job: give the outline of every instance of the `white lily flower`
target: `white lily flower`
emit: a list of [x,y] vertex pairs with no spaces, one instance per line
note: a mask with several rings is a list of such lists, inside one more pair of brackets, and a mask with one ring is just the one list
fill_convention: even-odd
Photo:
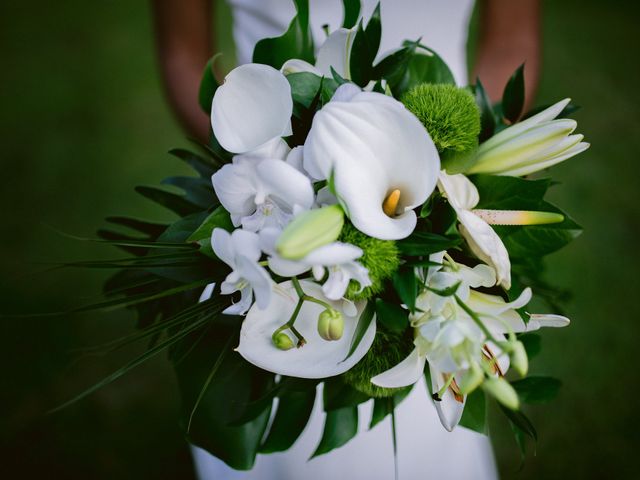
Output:
[[252,151],[275,139],[291,135],[291,118],[293,107],[290,84],[281,72],[269,66],[260,64],[246,64],[236,68],[227,75],[224,82],[216,91],[213,98],[211,114],[211,122],[214,134],[221,146],[231,153],[243,153]]
[[521,122],[515,124],[499,132],[480,146],[477,153],[476,162],[470,169],[468,173],[483,173],[514,176],[524,176],[550,167],[576,155],[589,148],[589,144],[582,141],[584,137],[580,134],[571,135],[577,126],[576,121],[569,119],[555,119],[571,100],[565,99],[537,114]]
[[220,287],[220,294],[231,294],[237,291],[241,291],[241,300],[226,309],[222,313],[233,315],[243,315],[251,306],[254,293],[257,307],[261,309],[266,308],[270,301],[273,282],[267,271],[258,262],[262,253],[260,247],[259,236],[252,232],[238,229],[230,233],[220,228],[215,228],[212,233],[211,244],[214,252],[218,258],[232,268],[232,272],[228,275]]
[[256,232],[268,226],[282,228],[287,225],[292,218],[296,206],[306,209],[310,209],[314,202],[314,194],[312,185],[308,177],[286,162],[278,159],[255,159],[245,155],[234,157],[233,163],[225,165],[212,176],[213,187],[222,205],[231,215],[232,222],[236,226],[241,225],[247,230]]
[[346,79],[350,79],[350,56],[352,44],[355,37],[357,28],[355,27],[351,29],[340,28],[331,33],[327,38],[323,44],[318,50],[315,67],[304,60],[292,59],[285,62],[281,68],[282,73],[286,75],[293,73],[306,72],[314,73],[319,76],[325,76],[332,78],[331,67],[342,77]]
[[388,240],[406,238],[414,229],[418,218],[413,209],[425,202],[435,187],[440,164],[438,153],[431,139],[419,120],[398,101],[382,94],[370,92],[362,92],[352,85],[346,84],[338,88],[332,100],[315,115],[304,149],[304,167],[314,177],[328,180],[345,211],[356,228],[372,237]]
[[323,293],[328,299],[336,301],[342,299],[351,280],[357,281],[362,289],[372,285],[367,269],[355,260],[363,255],[362,249],[350,244],[339,242],[333,242],[314,249],[304,257],[298,260],[285,259],[278,255],[275,246],[281,232],[275,229],[264,229],[260,236],[263,251],[269,255],[268,262],[269,268],[279,276],[288,277],[296,276],[311,270],[315,280],[319,282],[328,274],[322,288]]
[[476,186],[462,174],[450,175],[442,170],[438,181],[438,185],[441,191],[447,198],[449,203],[456,212],[460,226],[460,232],[467,242],[473,253],[480,259],[495,269],[498,283],[509,290],[511,282],[511,267],[508,253],[501,239],[488,223],[472,212],[473,208],[479,203],[479,196]]
[[[302,378],[325,378],[341,374],[353,367],[368,351],[373,341],[376,330],[375,317],[372,321],[355,351],[350,357],[346,358],[348,354],[359,316],[365,306],[365,302],[356,302],[356,312],[347,313],[343,311],[344,325],[344,332],[340,340],[326,341],[319,335],[317,325],[320,313],[324,311],[324,307],[315,303],[307,301],[303,303],[295,323],[295,328],[306,339],[306,343],[301,347],[283,351],[274,346],[271,335],[290,318],[298,302],[298,297],[292,282],[288,281],[274,286],[270,303],[266,309],[262,311],[253,306],[243,322],[240,333],[240,343],[237,350],[247,361],[263,369],[278,374]],[[337,310],[341,310],[341,302],[332,301],[325,297],[319,285],[312,282],[301,280],[300,284],[305,293],[331,305]]]
[[426,362],[428,361],[431,375],[432,389],[439,399],[435,404],[442,424],[450,432],[460,420],[466,398],[459,386],[467,373],[477,371],[481,362],[490,360],[497,375],[504,375],[509,368],[509,357],[494,341],[504,344],[507,335],[534,330],[543,326],[565,326],[570,322],[567,318],[555,315],[531,315],[527,325],[516,310],[523,307],[531,300],[532,292],[527,288],[515,300],[508,302],[501,297],[482,293],[472,289],[481,286],[492,287],[492,275],[478,265],[473,269],[448,261],[439,270],[428,277],[427,287],[440,290],[443,286],[459,284],[457,295],[480,319],[485,329],[479,327],[475,320],[458,303],[454,297],[444,297],[445,301],[438,300],[433,292],[425,290],[417,298],[417,313],[410,315],[411,325],[416,329],[415,348],[407,358],[392,368],[372,378],[372,382],[380,387],[397,388],[415,383],[423,374]]

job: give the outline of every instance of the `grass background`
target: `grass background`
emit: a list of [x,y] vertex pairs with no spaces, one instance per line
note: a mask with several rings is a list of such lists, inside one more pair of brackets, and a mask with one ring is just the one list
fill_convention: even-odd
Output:
[[[76,270],[41,274],[48,261],[111,257],[115,253],[99,245],[72,241],[53,232],[52,227],[89,237],[109,214],[122,213],[162,220],[162,213],[132,191],[136,184],[154,184],[184,167],[164,153],[172,147],[187,145],[163,100],[156,67],[148,3],[144,2],[84,2],[68,0],[0,3],[0,134],[2,229],[0,257],[0,312],[57,311],[90,301],[98,294],[103,274]],[[543,333],[544,353],[533,363],[533,371],[563,378],[565,384],[558,401],[529,411],[541,438],[535,457],[530,454],[524,468],[518,472],[519,456],[505,426],[497,420],[492,432],[502,475],[507,478],[618,478],[631,475],[640,437],[637,421],[639,307],[637,297],[640,260],[637,242],[640,226],[637,162],[640,153],[637,36],[638,10],[632,2],[544,1],[544,68],[538,102],[547,103],[569,95],[585,108],[576,114],[582,132],[593,145],[587,153],[554,169],[554,178],[564,184],[550,196],[585,226],[585,234],[568,248],[550,257],[554,282],[575,292],[566,309],[573,321],[571,328]],[[126,349],[105,357],[76,359],[74,348],[99,343],[129,332],[133,321],[127,313],[76,317],[1,319],[0,472],[6,478],[189,478],[193,473],[188,451],[177,424],[178,401],[173,374],[164,358],[155,359],[120,381],[57,415],[45,416],[44,412],[123,364],[138,350]],[[228,21],[218,16],[219,34],[228,39]]]

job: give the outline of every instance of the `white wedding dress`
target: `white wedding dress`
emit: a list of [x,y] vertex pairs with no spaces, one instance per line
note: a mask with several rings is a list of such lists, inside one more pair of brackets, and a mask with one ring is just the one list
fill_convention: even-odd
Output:
[[[316,480],[385,480],[394,478],[394,462],[391,429],[391,421],[389,417],[372,429],[368,430],[372,409],[372,400],[359,407],[359,428],[357,436],[341,448],[308,461],[322,435],[324,420],[321,398],[318,394],[309,423],[295,445],[287,452],[258,456],[254,469],[248,472],[237,472],[203,450],[194,447],[193,451],[198,477],[202,480],[288,480],[293,479]],[[428,396],[425,384],[422,380],[396,409],[398,464],[399,478],[403,480],[431,479],[480,480],[498,478],[490,442],[487,437],[460,427],[449,433],[440,424],[433,402]],[[382,52],[398,47],[403,40],[422,37],[422,41],[441,55],[451,68],[458,83],[467,84],[466,51],[467,31],[474,0],[382,0]],[[276,36],[284,32],[295,12],[292,0],[228,0],[232,8],[234,24],[234,35],[239,63],[250,63],[254,44],[262,38]],[[311,21],[317,46],[326,38],[321,26],[328,23],[331,30],[340,26],[342,18],[342,0],[310,0]],[[362,0],[365,19],[370,16],[377,0]]]

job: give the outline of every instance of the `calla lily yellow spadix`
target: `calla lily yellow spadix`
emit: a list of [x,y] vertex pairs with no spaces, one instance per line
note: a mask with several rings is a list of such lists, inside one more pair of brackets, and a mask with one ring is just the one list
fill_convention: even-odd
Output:
[[[350,220],[357,229],[372,237],[384,240],[394,240],[408,237],[416,227],[417,218],[413,209],[425,202],[435,188],[440,164],[438,153],[429,135],[419,120],[398,101],[383,94],[362,91],[353,85],[345,84],[338,88],[332,100],[315,115],[312,126],[304,146],[304,168],[315,178],[330,180],[335,194]],[[391,212],[392,203],[397,201],[396,206]],[[390,193],[394,196],[387,202]]]
[[311,210],[300,214],[286,227],[276,242],[276,250],[279,255],[286,259],[298,260],[304,257],[315,249],[335,241],[339,236],[344,224],[344,213],[340,206],[332,205],[323,208]]
[[521,122],[515,124],[501,131],[479,146],[474,165],[466,173],[473,174],[479,173],[500,175],[519,176],[527,175],[550,167],[584,151],[589,147],[588,143],[582,141],[584,135],[572,134],[578,124],[572,119],[555,119],[569,103],[571,99],[565,99],[537,114]]

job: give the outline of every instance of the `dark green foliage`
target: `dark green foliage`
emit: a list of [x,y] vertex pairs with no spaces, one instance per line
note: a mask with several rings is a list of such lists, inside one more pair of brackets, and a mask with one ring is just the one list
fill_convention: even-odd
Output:
[[374,295],[381,292],[383,288],[384,281],[391,277],[398,267],[400,262],[398,249],[394,241],[381,240],[367,236],[358,230],[349,223],[346,223],[343,228],[339,240],[343,242],[352,244],[362,249],[364,253],[362,257],[357,260],[369,270],[369,276],[372,282],[371,286],[365,288],[359,293],[360,286],[357,282],[352,281],[349,286],[346,297],[353,300],[369,299]]
[[388,397],[394,395],[404,389],[391,389],[379,387],[370,382],[371,378],[393,367],[402,361],[410,354],[414,347],[411,332],[393,333],[382,328],[378,328],[373,344],[367,354],[350,370],[343,375],[344,381],[355,389],[375,398]]
[[522,113],[525,97],[524,72],[524,64],[522,64],[514,73],[510,78],[505,87],[502,99],[502,111],[505,118],[512,123],[516,122],[518,120]]

